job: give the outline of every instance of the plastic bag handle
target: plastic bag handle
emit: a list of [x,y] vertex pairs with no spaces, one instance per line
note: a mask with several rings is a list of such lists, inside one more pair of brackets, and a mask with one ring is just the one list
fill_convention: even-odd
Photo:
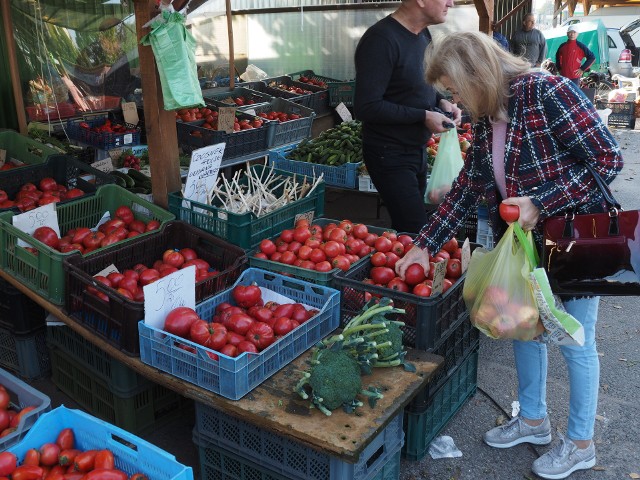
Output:
[[529,260],[531,264],[534,268],[538,266],[539,262],[539,257],[533,241],[531,232],[525,233],[522,228],[517,221],[512,224],[513,230],[516,235]]

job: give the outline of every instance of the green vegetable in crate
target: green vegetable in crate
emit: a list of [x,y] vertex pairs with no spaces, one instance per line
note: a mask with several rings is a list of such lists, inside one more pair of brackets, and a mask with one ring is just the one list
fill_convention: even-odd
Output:
[[311,140],[305,139],[294,149],[288,155],[288,159],[333,166],[339,166],[348,163],[358,163],[362,161],[362,129],[361,122],[355,121],[344,122],[333,128],[324,131],[317,137]]

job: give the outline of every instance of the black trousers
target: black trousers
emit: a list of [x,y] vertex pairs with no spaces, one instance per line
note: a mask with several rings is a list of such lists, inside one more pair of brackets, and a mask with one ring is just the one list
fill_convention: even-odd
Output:
[[391,216],[392,228],[399,232],[418,233],[427,221],[424,200],[426,184],[427,165],[425,147],[376,146],[363,144],[363,158],[369,174]]

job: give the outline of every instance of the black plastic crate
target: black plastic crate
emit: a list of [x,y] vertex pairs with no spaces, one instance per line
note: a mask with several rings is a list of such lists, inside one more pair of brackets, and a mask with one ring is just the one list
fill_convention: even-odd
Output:
[[285,75],[283,76],[268,78],[264,80],[268,88],[275,90],[285,91],[277,86],[282,85],[289,87],[297,87],[312,93],[301,94],[300,97],[294,100],[295,102],[312,109],[319,116],[330,112],[329,101],[329,94],[327,89],[305,83],[292,80],[291,77]]
[[40,378],[49,375],[51,368],[51,362],[48,349],[46,343],[46,332],[44,326],[33,333],[25,335],[16,335],[6,329],[0,328],[0,368],[13,372],[18,376],[26,380],[30,380]]
[[[235,107],[240,111],[250,110],[262,105],[268,104],[274,97],[265,93],[243,87],[238,87],[231,90],[215,93],[211,93],[203,94],[205,102],[211,103],[216,106],[221,107]],[[235,100],[242,96],[245,101],[244,105],[238,105]],[[248,101],[253,103],[246,103]]]
[[45,326],[46,312],[42,307],[4,280],[0,279],[0,327],[16,335],[26,335],[34,333]]
[[[140,127],[122,122],[125,127],[131,131],[126,133],[104,132],[98,132],[91,130],[95,127],[98,127],[104,124],[106,118],[97,118],[92,120],[88,119],[82,120],[69,120],[67,123],[67,131],[69,138],[97,148],[103,150],[109,150],[115,148],[139,145],[141,140],[141,131]],[[84,123],[88,124],[88,128],[80,125]]]
[[627,102],[609,102],[597,101],[597,108],[603,110],[608,108],[611,109],[611,113],[608,118],[607,125],[613,127],[631,129],[635,129],[635,103],[631,101]]

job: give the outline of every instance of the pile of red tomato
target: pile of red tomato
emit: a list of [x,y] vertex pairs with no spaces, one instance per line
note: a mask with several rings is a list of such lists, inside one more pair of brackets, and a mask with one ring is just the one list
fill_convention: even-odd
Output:
[[288,114],[284,112],[276,111],[270,111],[266,112],[257,113],[259,117],[269,120],[277,121],[280,123],[286,122],[292,120],[300,119],[302,117],[298,114],[292,113]]
[[308,95],[314,93],[314,92],[298,87],[294,85],[288,85],[280,83],[273,82],[268,86],[274,88],[289,92],[294,93],[301,95]]
[[16,195],[14,199],[9,199],[7,194],[4,190],[0,190],[0,208],[9,208],[16,207],[21,211],[27,211],[35,208],[41,206],[83,196],[85,193],[82,189],[74,188],[69,189],[64,185],[60,184],[53,178],[48,177],[41,179],[37,186],[33,183],[27,183],[22,186]]
[[[317,224],[311,224],[305,219],[301,219],[296,222],[294,229],[285,229],[275,240],[265,239],[261,241],[255,257],[322,272],[327,272],[335,268],[345,271],[349,269],[352,264],[372,252],[379,235],[369,232],[367,226],[363,224],[355,224],[349,220],[344,220],[338,223],[331,222],[323,226]],[[392,232],[383,232],[381,236],[389,236]]]
[[92,127],[86,122],[80,122],[79,126],[84,129],[90,130],[97,133],[113,133],[118,134],[133,133],[138,131],[138,129],[129,127],[123,124],[117,123],[113,123],[111,120],[107,119],[101,125],[97,125]]
[[[146,223],[141,220],[135,219],[133,212],[128,206],[119,206],[114,213],[114,217],[98,227],[97,231],[93,231],[88,227],[79,227],[71,229],[62,237],[58,237],[57,232],[48,226],[40,227],[33,232],[32,236],[48,246],[63,253],[70,252],[76,250],[83,254],[114,244],[127,238],[131,238],[150,231],[159,229],[161,223],[157,220],[151,220]],[[31,247],[24,247],[30,251],[37,254],[37,250]]]
[[115,458],[113,452],[107,449],[98,450],[94,449],[82,451],[76,448],[75,441],[75,434],[71,428],[64,428],[58,435],[55,441],[42,444],[39,448],[32,448],[27,451],[24,458],[19,466],[17,457],[11,452],[0,452],[0,477],[15,480],[139,480],[148,480],[146,475],[139,473],[135,473],[130,476],[125,472],[115,468]]
[[[458,133],[458,139],[460,144],[460,148],[463,160],[465,159],[467,150],[470,146],[473,137],[472,134],[472,127],[471,123],[465,123],[461,125],[460,129],[464,130],[464,133]],[[433,134],[428,140],[426,144],[427,154],[430,157],[435,158],[437,152],[440,139],[440,135]]]
[[410,265],[407,269],[404,280],[395,274],[395,264],[401,258],[413,247],[412,238],[407,235],[401,235],[396,238],[392,235],[387,237],[380,237],[374,246],[377,251],[369,258],[372,266],[368,277],[362,282],[424,297],[429,297],[432,293],[432,284],[436,262],[447,261],[445,278],[443,284],[443,294],[451,287],[462,274],[461,256],[462,252],[455,237],[448,241],[439,252],[429,258],[431,267],[426,275],[422,265],[415,263]]
[[[167,249],[163,254],[162,259],[157,260],[150,268],[140,263],[122,272],[112,272],[105,276],[97,275],[93,277],[96,281],[116,290],[120,294],[128,299],[139,302],[144,302],[143,287],[181,269],[192,266],[196,268],[195,283],[217,275],[219,272],[211,267],[208,262],[198,257],[197,253],[192,248],[184,248],[179,250]],[[90,293],[108,302],[110,297],[89,284],[85,289]]]
[[298,81],[323,88],[327,88],[328,87],[326,83],[324,81],[318,80],[304,76],[300,76],[298,80]]
[[18,410],[12,408],[9,393],[4,386],[0,384],[0,438],[4,437],[12,433],[16,430],[24,416],[36,408],[34,406],[28,406]]
[[[318,310],[308,310],[300,303],[279,304],[275,302],[263,302],[261,289],[256,285],[236,285],[230,293],[235,306],[228,302],[223,302],[216,306],[214,316],[208,321],[201,318],[193,309],[186,307],[179,307],[171,311],[165,319],[164,330],[175,335],[189,340],[230,357],[235,357],[244,352],[257,353],[263,350],[291,331],[317,314]],[[176,346],[192,353],[196,353],[194,348],[188,345],[177,343]],[[212,360],[218,360],[216,353],[206,352]]]

